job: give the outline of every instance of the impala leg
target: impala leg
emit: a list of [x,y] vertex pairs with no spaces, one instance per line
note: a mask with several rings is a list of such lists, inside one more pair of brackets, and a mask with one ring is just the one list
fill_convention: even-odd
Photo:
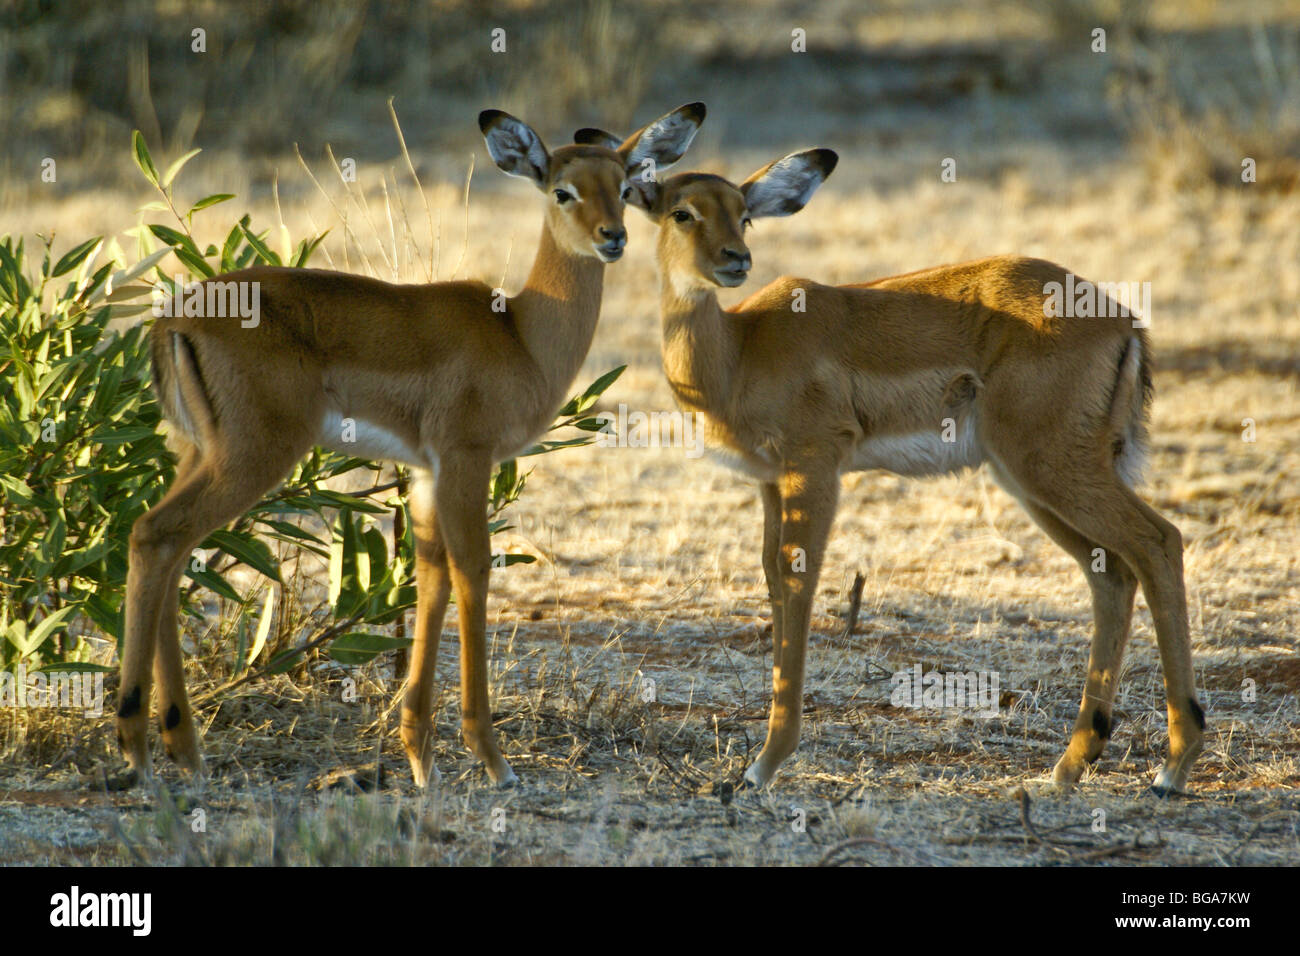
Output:
[[805,656],[813,601],[826,545],[833,522],[838,498],[838,471],[832,462],[823,467],[786,470],[777,484],[780,497],[781,513],[777,573],[782,583],[782,624],[779,655],[774,655],[772,704],[766,742],[756,761],[746,770],[745,781],[753,786],[764,786],[773,778],[780,764],[796,750],[801,729]]
[[[179,588],[189,553],[181,551],[173,556],[162,594],[153,662],[153,672],[158,701],[159,728],[167,755],[185,769],[199,775],[203,770],[196,732],[185,686],[179,630]],[[193,445],[186,442],[183,446],[177,468],[174,485],[179,486],[196,470],[200,461],[199,453]]]
[[451,588],[445,543],[438,523],[432,476],[425,472],[415,474],[410,497],[412,528],[415,539],[417,593],[416,624],[412,668],[401,711],[401,737],[417,786],[422,788],[441,779],[433,760],[434,729],[432,721],[435,669],[442,628]]
[[166,754],[183,768],[196,774],[202,774],[203,766],[193,717],[185,686],[182,654],[179,635],[179,588],[188,554],[183,552],[173,564],[165,586],[154,659],[154,675],[157,688],[159,724]]
[[[181,452],[172,488],[156,506],[136,521],[130,536],[123,646],[120,673],[117,730],[118,744],[129,765],[141,779],[150,779],[152,769],[148,747],[147,728],[151,691],[151,663],[160,684],[179,682],[184,697],[183,680],[179,659],[179,638],[176,634],[179,605],[178,569],[183,568],[184,553],[168,545],[167,536],[157,532],[174,500],[197,475],[199,456],[193,445],[185,444]],[[178,648],[174,656],[170,649],[160,651],[159,635],[161,619],[171,613],[172,619],[163,643],[174,640]],[[167,710],[162,710],[165,728]],[[188,715],[188,703],[183,712]]]
[[206,535],[244,512],[284,474],[294,456],[280,443],[281,459],[249,458],[236,466],[219,466],[214,459],[193,457],[162,500],[136,522],[131,531],[125,617],[125,632],[117,717],[118,742],[132,770],[146,780],[151,773],[147,735],[151,663],[158,677],[161,714],[169,752],[184,768],[197,771],[201,769],[197,738],[185,690],[176,616],[179,577],[188,554]]
[[774,483],[763,483],[760,487],[764,512],[763,565],[772,611],[773,653],[773,668],[779,668],[781,664],[782,644],[784,625],[784,606],[783,583],[780,567],[781,521],[781,501],[779,487]]
[[493,730],[488,691],[486,639],[486,610],[491,558],[486,515],[491,463],[488,453],[478,451],[444,455],[435,493],[436,509],[448,552],[451,581],[456,595],[461,643],[462,732],[469,748],[484,763],[491,779],[499,786],[511,785],[518,780],[498,749]]
[[1155,622],[1166,692],[1170,748],[1169,756],[1154,781],[1153,789],[1161,795],[1185,791],[1191,768],[1204,745],[1205,715],[1196,695],[1185,592],[1182,536],[1178,529],[1125,487],[1123,491],[1135,515],[1145,519],[1143,531],[1129,561],[1136,571]]
[[1083,698],[1068,748],[1053,769],[1055,783],[1066,785],[1078,782],[1087,766],[1098,759],[1114,728],[1113,701],[1129,636],[1137,578],[1118,553],[1106,550],[1077,532],[1046,508],[1031,502],[1022,502],[1026,510],[1044,532],[1078,562],[1090,586],[1094,613],[1094,631]]
[[1139,498],[1112,473],[1090,480],[1065,482],[1048,497],[1055,513],[1089,540],[1119,555],[1135,574],[1142,587],[1154,621],[1164,677],[1169,723],[1170,753],[1153,786],[1159,794],[1185,790],[1191,767],[1203,746],[1205,718],[1195,692],[1183,575],[1182,538],[1177,528]]

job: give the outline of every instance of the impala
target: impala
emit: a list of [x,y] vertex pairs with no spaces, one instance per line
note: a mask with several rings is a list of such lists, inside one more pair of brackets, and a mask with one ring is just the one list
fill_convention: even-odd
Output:
[[[488,151],[503,172],[531,180],[547,197],[539,247],[525,287],[501,309],[488,285],[465,281],[403,286],[334,271],[258,267],[221,276],[220,282],[257,283],[259,314],[254,321],[192,317],[160,318],[151,329],[154,385],[180,448],[177,475],[169,492],[132,527],[117,724],[120,745],[135,778],[150,776],[147,724],[152,664],[161,730],[168,755],[190,771],[202,772],[202,760],[184,684],[178,629],[178,586],[187,556],[211,531],[234,519],[280,481],[314,444],[353,455],[402,462],[414,469],[410,501],[416,545],[418,598],[412,671],[401,711],[401,736],[417,786],[438,778],[433,762],[433,679],[441,628],[451,589],[456,593],[461,643],[462,731],[467,744],[499,786],[517,779],[495,743],[489,707],[485,634],[490,552],[486,514],[492,464],[517,454],[551,423],[590,348],[600,309],[604,265],[619,259],[625,246],[624,203],[642,187],[642,171],[679,160],[704,119],[704,106],[695,102],[650,123],[619,149],[571,144],[549,152],[534,129],[504,112],[489,109],[478,116]],[[344,419],[355,441],[342,441]]]
[[[1147,335],[1128,318],[1050,318],[1044,314],[1045,286],[1067,280],[1063,268],[1041,260],[1001,256],[848,286],[828,286],[804,279],[782,277],[729,310],[720,309],[715,289],[742,285],[752,264],[744,230],[755,217],[791,215],[801,209],[837,164],[834,151],[814,148],[771,163],[737,186],[718,176],[682,172],[638,195],[635,202],[657,222],[663,364],[670,386],[681,405],[705,416],[710,440],[760,482],[764,514],[763,564],[773,607],[773,697],[766,744],[744,776],[749,785],[765,786],[798,745],[805,657],[812,602],[839,495],[841,473],[882,468],[903,475],[935,475],[987,463],[999,484],[1016,498],[1042,530],[1080,564],[1091,588],[1095,628],[1082,703],[1067,749],[1053,769],[1057,784],[1072,785],[1099,756],[1113,728],[1112,705],[1139,582],[1152,611],[1165,679],[1170,752],[1152,787],[1160,795],[1184,790],[1206,724],[1194,688],[1179,531],[1133,492],[1145,452],[1151,382]],[[615,145],[616,137],[588,128],[574,136],[579,142]]]

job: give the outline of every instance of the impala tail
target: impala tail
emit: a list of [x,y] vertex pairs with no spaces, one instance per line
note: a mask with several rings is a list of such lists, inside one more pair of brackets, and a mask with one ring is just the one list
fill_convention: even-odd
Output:
[[1114,466],[1121,480],[1132,488],[1142,481],[1148,454],[1148,419],[1153,390],[1147,343],[1144,335],[1138,334],[1129,338],[1119,361],[1118,375],[1110,406],[1109,431],[1114,457]]
[[192,443],[201,449],[211,445],[211,438],[215,428],[215,418],[199,366],[193,344],[188,337],[177,331],[157,327],[151,335],[152,383],[165,419],[180,431]]

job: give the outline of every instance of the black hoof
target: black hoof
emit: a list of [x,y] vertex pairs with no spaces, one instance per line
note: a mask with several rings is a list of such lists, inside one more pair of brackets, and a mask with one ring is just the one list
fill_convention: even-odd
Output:
[[1149,793],[1162,800],[1185,799],[1187,795],[1183,792],[1162,786],[1152,785],[1149,789]]

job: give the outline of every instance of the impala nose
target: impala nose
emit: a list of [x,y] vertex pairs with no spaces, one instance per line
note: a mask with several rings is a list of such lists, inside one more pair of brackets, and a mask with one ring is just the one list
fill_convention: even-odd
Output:
[[722,253],[724,257],[728,261],[722,270],[729,272],[748,272],[752,266],[752,259],[748,251],[741,251],[730,248],[723,248]]
[[601,226],[597,231],[603,242],[595,246],[596,253],[604,261],[608,263],[617,260],[623,253],[626,241],[626,230],[621,226],[613,228]]

